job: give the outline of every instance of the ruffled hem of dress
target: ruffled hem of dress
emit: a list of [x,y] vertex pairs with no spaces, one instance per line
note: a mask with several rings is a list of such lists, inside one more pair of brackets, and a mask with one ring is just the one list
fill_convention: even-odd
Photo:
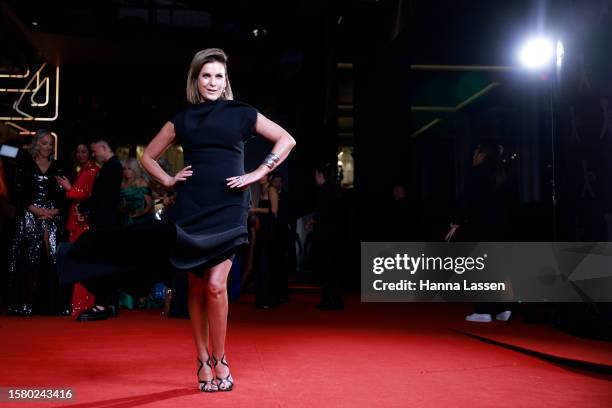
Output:
[[248,233],[244,226],[237,226],[229,230],[211,234],[192,235],[187,233],[180,227],[176,225],[176,233],[177,233],[175,250],[170,258],[170,262],[175,268],[185,271],[201,270],[206,268],[211,267],[228,259],[237,251],[239,247],[248,243]]

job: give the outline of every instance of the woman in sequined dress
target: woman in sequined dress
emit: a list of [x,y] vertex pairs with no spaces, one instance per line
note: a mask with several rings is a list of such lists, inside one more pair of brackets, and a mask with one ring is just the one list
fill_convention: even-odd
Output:
[[64,230],[64,220],[60,212],[65,202],[64,191],[54,177],[63,175],[62,169],[53,158],[53,137],[48,130],[38,130],[33,140],[28,154],[24,154],[20,159],[16,173],[17,213],[15,234],[9,256],[9,309],[12,314],[27,315],[34,313],[69,314],[69,300],[67,291],[60,291],[55,268],[57,247]]
[[[71,184],[67,177],[57,176],[56,180],[66,192],[66,198],[70,201],[70,205],[67,216],[66,229],[68,233],[69,242],[75,242],[82,233],[90,229],[87,220],[78,210],[78,205],[90,196],[92,191],[95,179],[100,169],[92,158],[89,147],[83,143],[79,143],[75,151],[74,157],[76,164],[80,169]],[[80,284],[75,283],[72,298],[72,314],[77,315],[82,311],[94,306],[95,302],[94,296],[90,293]]]

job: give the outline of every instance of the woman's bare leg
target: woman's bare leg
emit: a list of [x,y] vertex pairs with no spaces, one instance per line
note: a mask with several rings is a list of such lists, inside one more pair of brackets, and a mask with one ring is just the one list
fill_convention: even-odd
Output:
[[[213,355],[220,361],[225,354],[225,342],[227,327],[228,304],[227,285],[227,280],[232,263],[231,259],[225,261],[212,267],[209,272],[206,288],[206,304],[212,345]],[[225,379],[229,376],[229,367],[220,362],[215,367],[215,375],[220,378]],[[229,384],[226,380],[219,383],[219,389],[225,389],[229,388]],[[234,381],[230,376],[230,381]]]
[[188,275],[189,284],[188,301],[188,308],[198,357],[203,364],[202,370],[200,371],[198,380],[206,381],[213,378],[212,370],[206,363],[209,358],[209,353],[208,349],[209,341],[209,329],[206,304],[206,289],[208,278],[210,271],[205,271],[203,277],[198,277],[190,272]]

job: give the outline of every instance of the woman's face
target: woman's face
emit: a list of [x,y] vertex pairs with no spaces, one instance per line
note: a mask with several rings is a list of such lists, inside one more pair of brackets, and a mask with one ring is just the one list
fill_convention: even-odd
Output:
[[38,151],[37,153],[39,157],[47,158],[51,155],[53,148],[52,140],[52,136],[50,135],[46,135],[41,138],[37,141],[38,147]]
[[270,179],[270,184],[280,192],[282,189],[282,178],[280,177],[274,177]]
[[75,159],[78,165],[84,165],[90,158],[90,154],[89,150],[85,145],[81,144],[79,144],[76,149],[75,155]]
[[198,77],[198,89],[200,94],[205,100],[212,101],[219,99],[225,89],[226,83],[226,71],[224,65],[219,62],[211,62],[203,65],[203,66]]
[[123,177],[127,180],[132,180],[134,177],[134,172],[129,166],[125,166],[123,169]]

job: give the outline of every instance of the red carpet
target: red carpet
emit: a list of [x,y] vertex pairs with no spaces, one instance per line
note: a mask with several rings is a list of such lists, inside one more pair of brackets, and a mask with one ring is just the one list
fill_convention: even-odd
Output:
[[521,326],[526,337],[529,332],[537,334],[527,341],[562,354],[571,349],[570,356],[610,362],[610,344],[572,338],[556,331],[519,324],[467,327],[461,320],[471,307],[466,304],[360,304],[357,298],[349,298],[344,312],[318,312],[316,295],[295,295],[290,304],[271,310],[253,309],[251,299],[230,306],[230,326],[227,349],[236,382],[235,390],[229,393],[203,394],[196,389],[196,364],[188,320],[163,318],[158,312],[125,311],[117,318],[102,322],[78,323],[69,318],[49,317],[20,318],[0,316],[0,387],[68,387],[76,390],[73,403],[0,403],[2,407],[65,406],[85,408],[162,407],[200,407],[220,403],[227,407],[470,407],[612,407],[612,384],[610,377],[575,370],[472,338],[456,331],[468,328],[520,338]]
[[525,324],[520,321],[512,321],[509,325],[499,324],[471,324],[467,322],[456,326],[458,330],[470,334],[505,344],[564,359],[606,366],[612,372],[612,344],[608,342],[579,338],[559,331],[545,325]]

